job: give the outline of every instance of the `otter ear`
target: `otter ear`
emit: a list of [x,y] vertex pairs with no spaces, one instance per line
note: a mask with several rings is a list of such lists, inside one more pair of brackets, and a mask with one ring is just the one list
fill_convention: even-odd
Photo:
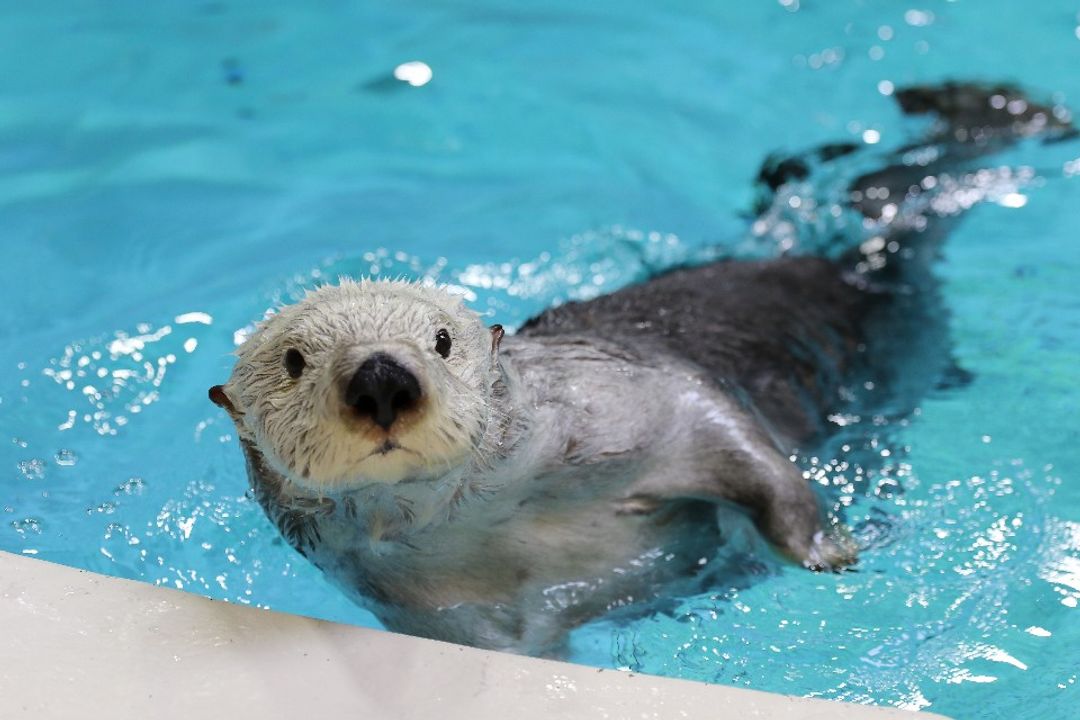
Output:
[[489,328],[491,335],[491,351],[493,356],[497,357],[500,345],[505,333],[503,326],[499,324],[495,324]]
[[215,385],[209,389],[208,395],[210,400],[216,405],[226,410],[234,421],[238,422],[243,415],[235,406],[226,393],[223,385]]
[[505,333],[503,326],[499,324],[495,324],[489,328],[491,335],[491,358],[493,367],[498,364],[498,357],[500,345]]

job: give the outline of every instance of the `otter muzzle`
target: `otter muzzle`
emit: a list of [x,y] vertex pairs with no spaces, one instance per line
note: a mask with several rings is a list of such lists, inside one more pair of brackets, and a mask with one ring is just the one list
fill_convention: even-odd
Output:
[[363,362],[344,388],[343,402],[361,417],[367,417],[384,430],[389,430],[401,412],[413,409],[420,401],[422,394],[420,385],[415,375],[386,353],[376,353]]

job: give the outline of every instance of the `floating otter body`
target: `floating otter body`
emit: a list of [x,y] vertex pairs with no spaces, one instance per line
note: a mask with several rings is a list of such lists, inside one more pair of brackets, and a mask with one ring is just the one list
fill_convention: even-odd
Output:
[[[553,308],[506,338],[442,289],[399,282],[362,281],[324,287],[267,319],[241,347],[231,380],[210,390],[212,399],[229,411],[237,426],[255,496],[289,542],[393,630],[486,647],[536,653],[556,650],[569,628],[616,608],[648,602],[708,576],[722,535],[716,508],[731,505],[744,509],[769,543],[788,559],[812,569],[838,569],[855,562],[854,550],[839,528],[825,526],[816,497],[789,455],[827,435],[827,415],[841,405],[846,382],[874,375],[876,327],[911,300],[901,290],[929,266],[940,212],[929,212],[907,180],[913,171],[902,163],[854,181],[851,202],[872,232],[869,241],[837,258],[792,257],[750,262],[726,261],[675,271],[595,300]],[[1010,102],[1019,96],[1009,89],[949,86],[912,90],[945,119],[931,140],[940,166],[972,159],[1011,140],[1036,131],[1068,129],[1066,120],[1025,102],[1022,113],[997,117],[999,92]],[[848,154],[839,151],[771,162],[762,170],[762,185],[772,193],[811,174],[810,164]],[[965,137],[959,138],[948,109],[961,106]]]

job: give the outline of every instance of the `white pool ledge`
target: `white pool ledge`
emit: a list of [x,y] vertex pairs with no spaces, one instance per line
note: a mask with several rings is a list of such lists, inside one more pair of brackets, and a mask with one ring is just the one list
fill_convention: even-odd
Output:
[[109,718],[113,720],[208,717],[269,718],[311,718],[523,720],[547,718],[686,718],[782,720],[928,720],[939,716],[813,700],[585,667],[491,652],[224,603],[177,591],[100,575],[0,552],[0,620],[4,649],[0,663],[0,718]]

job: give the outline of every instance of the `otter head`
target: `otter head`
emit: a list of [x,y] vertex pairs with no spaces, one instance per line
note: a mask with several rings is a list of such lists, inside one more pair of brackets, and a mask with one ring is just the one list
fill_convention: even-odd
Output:
[[227,384],[210,389],[211,400],[229,411],[249,452],[259,452],[268,464],[293,483],[317,492],[345,490],[365,485],[440,476],[464,465],[476,450],[492,415],[492,391],[500,376],[496,354],[503,330],[497,325],[489,331],[477,315],[443,289],[396,281],[344,281],[339,285],[322,287],[265,320],[237,351],[238,360]]

